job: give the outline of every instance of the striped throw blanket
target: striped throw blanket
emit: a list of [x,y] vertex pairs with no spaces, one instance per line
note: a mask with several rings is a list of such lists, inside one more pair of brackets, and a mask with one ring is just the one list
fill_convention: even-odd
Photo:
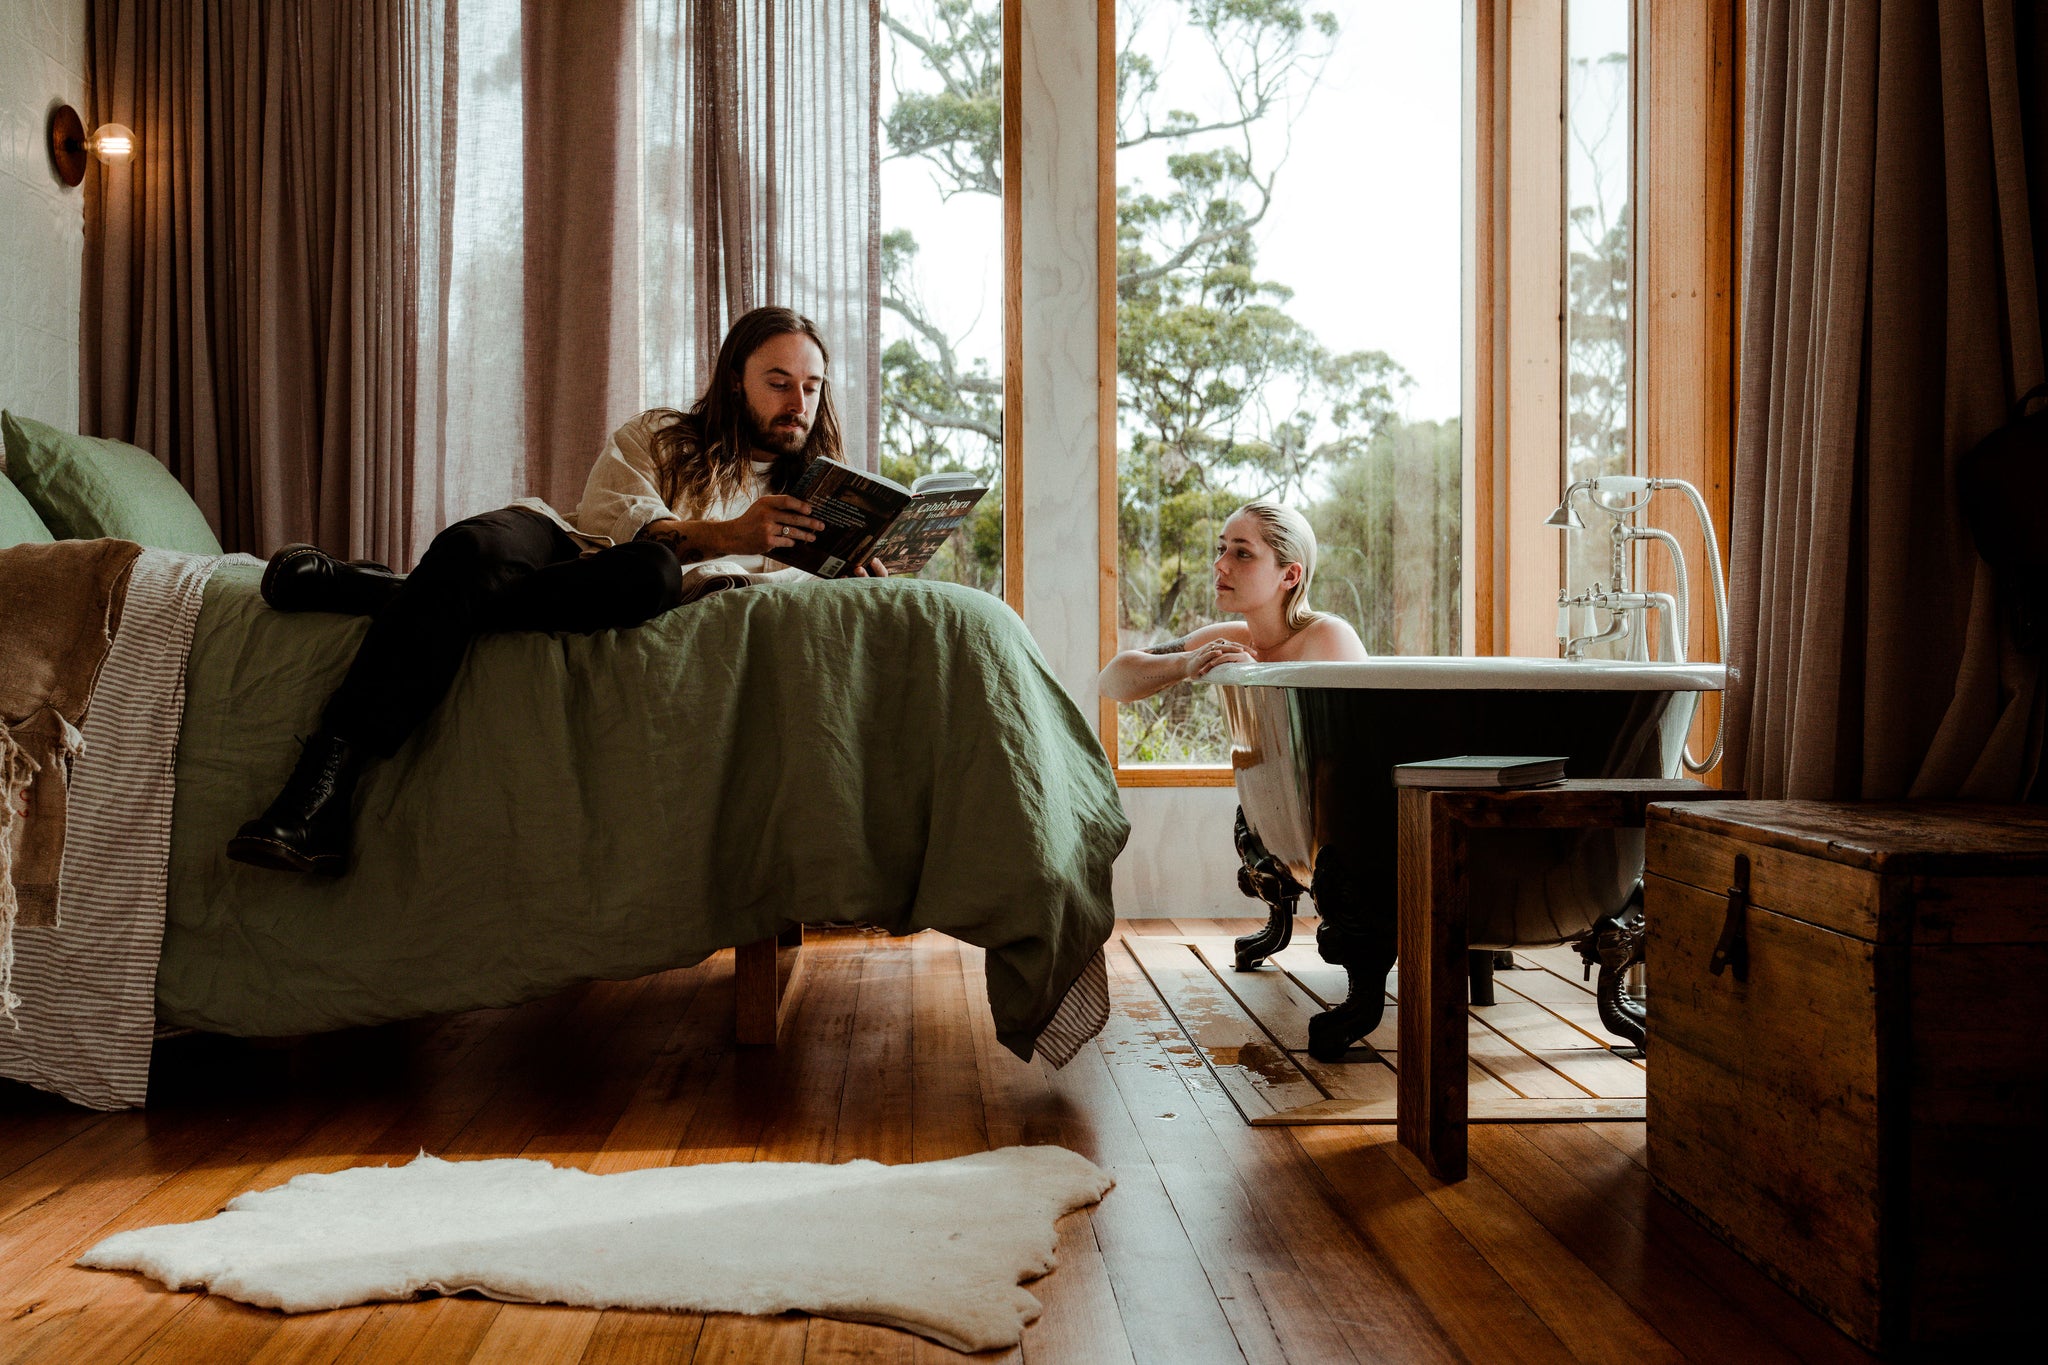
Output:
[[93,689],[118,623],[129,571],[143,547],[125,539],[95,539],[9,546],[0,554],[0,736],[0,1019],[9,1019],[18,1001],[9,988],[16,925],[46,927],[58,924],[57,906],[70,771],[83,739],[78,727],[89,710]]
[[145,1101],[155,1022],[155,982],[164,924],[176,753],[184,700],[184,667],[207,579],[222,560],[145,549],[135,561],[119,629],[103,663],[82,728],[84,746],[71,772],[56,927],[22,927],[16,934],[12,985],[21,1002],[11,1024],[0,1024],[0,1073],[94,1109],[137,1107]]

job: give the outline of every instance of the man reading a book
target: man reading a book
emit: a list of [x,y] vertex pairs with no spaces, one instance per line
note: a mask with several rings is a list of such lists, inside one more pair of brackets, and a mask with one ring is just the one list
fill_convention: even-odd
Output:
[[[230,858],[268,868],[332,874],[345,870],[353,789],[366,761],[391,756],[445,696],[476,636],[515,630],[585,633],[636,626],[683,602],[686,567],[716,560],[742,571],[808,576],[768,562],[768,553],[813,539],[826,526],[788,489],[815,457],[841,458],[841,431],[827,377],[828,353],[814,323],[790,310],[770,307],[740,317],[722,344],[708,389],[687,412],[653,409],[621,425],[600,453],[572,516],[532,498],[455,523],[436,536],[410,576],[380,566],[339,561],[310,545],[288,545],[273,556],[261,582],[265,602],[282,611],[325,610],[372,616],[370,629],[279,796],[227,844]],[[882,564],[873,561],[854,576],[884,576]]]

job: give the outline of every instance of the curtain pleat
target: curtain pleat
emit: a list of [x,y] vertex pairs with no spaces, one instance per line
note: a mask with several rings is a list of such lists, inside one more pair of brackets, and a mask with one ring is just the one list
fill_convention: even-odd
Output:
[[619,257],[619,244],[636,230],[635,174],[638,130],[633,73],[635,11],[631,0],[609,0],[566,6],[551,0],[524,0],[520,13],[524,102],[523,260],[526,436],[524,490],[563,508],[574,509],[591,462],[619,421],[640,408],[637,320],[638,279]]
[[149,448],[183,481],[229,548],[263,554],[292,539],[405,567],[446,523],[531,493],[573,509],[591,460],[615,424],[651,402],[687,406],[701,392],[725,329],[748,308],[778,302],[813,317],[825,335],[849,459],[872,465],[879,442],[877,75],[879,0],[598,0],[567,7],[536,0],[96,0],[89,18],[92,122],[126,122],[140,137],[134,166],[90,173],[81,368],[85,428]]
[[88,19],[91,122],[124,122],[138,131],[138,156],[127,169],[89,172],[81,375],[83,421],[89,431],[129,441],[153,452],[190,490],[228,548],[263,553],[286,541],[310,538],[350,555],[402,560],[408,556],[414,443],[407,416],[415,340],[411,222],[419,202],[409,130],[416,52],[402,0],[323,4],[218,0],[96,0]]
[[873,466],[879,447],[879,319],[878,0],[643,0],[643,106],[651,114],[643,137],[647,295],[643,361],[649,399],[684,406],[701,393],[723,334],[738,315],[766,303],[789,306],[817,321],[831,354],[831,381],[851,460]]
[[2005,420],[2015,397],[2043,377],[2040,223],[2043,161],[2026,144],[2048,77],[2017,34],[2010,0],[1916,0],[1869,5],[1847,0],[1756,0],[1750,30],[1743,345],[1732,546],[1728,779],[1757,797],[2019,799],[2038,770],[2043,699],[2038,662],[2016,652],[1997,612],[1997,587],[1962,523],[1953,482],[1958,456]]

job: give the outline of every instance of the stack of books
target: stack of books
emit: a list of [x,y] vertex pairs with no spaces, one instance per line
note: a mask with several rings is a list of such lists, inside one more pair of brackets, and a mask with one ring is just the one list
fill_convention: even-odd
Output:
[[1392,771],[1394,786],[1442,789],[1509,789],[1550,785],[1564,780],[1567,758],[1557,756],[1528,756],[1466,755],[1398,765]]

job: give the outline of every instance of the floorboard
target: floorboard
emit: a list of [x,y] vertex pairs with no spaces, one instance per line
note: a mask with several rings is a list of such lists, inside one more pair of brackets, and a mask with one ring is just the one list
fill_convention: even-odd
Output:
[[[1061,1220],[1057,1271],[1030,1287],[1044,1307],[1017,1350],[972,1357],[1037,1365],[1515,1361],[1865,1361],[1861,1351],[1653,1193],[1639,1123],[1490,1124],[1471,1130],[1472,1179],[1449,1187],[1427,1175],[1380,1125],[1250,1127],[1211,1063],[1264,1008],[1305,1009],[1316,990],[1341,989],[1315,959],[1309,919],[1276,969],[1233,981],[1221,942],[1262,920],[1124,922],[1149,955],[1200,939],[1215,981],[1205,1055],[1129,951],[1112,952],[1110,1027],[1061,1072],[1019,1060],[998,1042],[987,1012],[983,953],[942,936],[831,930],[810,940],[810,976],[779,1048],[740,1048],[732,1041],[732,955],[632,982],[594,983],[527,1006],[261,1046],[195,1036],[160,1044],[149,1112],[94,1116],[0,1082],[0,1360],[314,1365],[411,1360],[913,1365],[966,1358],[899,1330],[823,1319],[592,1311],[455,1297],[288,1317],[72,1265],[81,1250],[117,1229],[207,1217],[235,1194],[308,1172],[406,1160],[422,1149],[448,1159],[524,1155],[603,1172],[715,1161],[928,1160],[1017,1143],[1061,1143],[1103,1164],[1119,1183],[1099,1207]],[[1555,949],[1508,973],[1479,1074],[1502,1095],[1550,1088],[1580,1096],[1641,1067],[1589,1048],[1590,995]],[[1328,1093],[1393,1077],[1371,1061],[1300,1073]]]

